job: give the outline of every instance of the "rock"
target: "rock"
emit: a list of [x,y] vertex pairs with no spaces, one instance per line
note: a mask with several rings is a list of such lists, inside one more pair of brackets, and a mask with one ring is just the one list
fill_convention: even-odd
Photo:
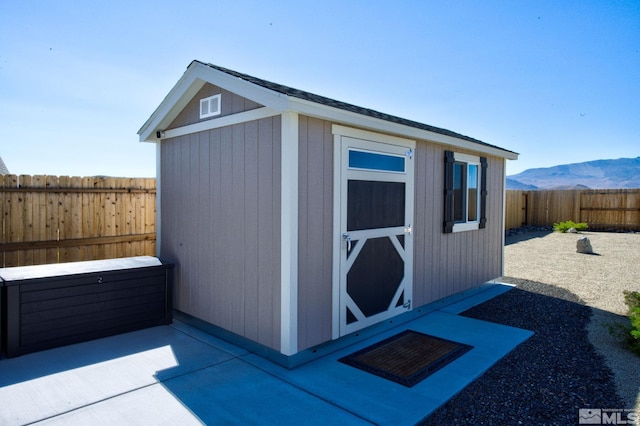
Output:
[[580,253],[589,254],[593,254],[593,251],[589,238],[585,236],[578,238],[576,248],[577,246],[577,252]]
[[569,229],[568,228],[567,233],[577,233],[578,231],[574,228],[573,227]]

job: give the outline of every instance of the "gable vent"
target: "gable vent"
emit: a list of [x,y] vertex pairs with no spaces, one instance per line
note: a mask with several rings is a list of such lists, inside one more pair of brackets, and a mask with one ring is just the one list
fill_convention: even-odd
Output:
[[220,115],[221,111],[221,94],[220,94],[209,97],[200,100],[200,119],[206,118],[218,115]]

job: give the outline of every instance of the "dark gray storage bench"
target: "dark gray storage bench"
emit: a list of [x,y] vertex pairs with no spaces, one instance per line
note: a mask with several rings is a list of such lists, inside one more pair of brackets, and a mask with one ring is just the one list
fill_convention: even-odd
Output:
[[9,268],[0,269],[0,280],[4,286],[0,291],[4,293],[4,308],[0,309],[4,329],[0,341],[4,340],[4,349],[7,357],[13,357],[23,354],[154,326],[172,323],[172,274],[173,264],[165,263],[154,257],[142,256],[128,258]]

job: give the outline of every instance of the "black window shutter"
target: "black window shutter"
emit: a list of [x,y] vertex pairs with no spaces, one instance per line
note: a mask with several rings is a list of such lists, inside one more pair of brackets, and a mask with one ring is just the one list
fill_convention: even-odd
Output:
[[452,233],[454,224],[454,181],[453,177],[454,173],[454,168],[455,160],[453,151],[445,151],[445,156],[444,197],[444,214],[443,233]]
[[481,178],[480,187],[481,191],[480,210],[480,217],[479,228],[485,228],[487,220],[486,215],[487,184],[487,157],[480,157],[481,169]]

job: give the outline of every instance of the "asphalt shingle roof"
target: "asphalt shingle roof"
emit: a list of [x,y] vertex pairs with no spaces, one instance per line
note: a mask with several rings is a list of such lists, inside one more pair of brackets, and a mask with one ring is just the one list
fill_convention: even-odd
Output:
[[512,152],[500,147],[445,129],[384,113],[333,99],[262,79],[212,64],[195,61],[227,74],[231,75],[246,81],[282,94],[355,113],[407,126],[440,134],[507,151]]

